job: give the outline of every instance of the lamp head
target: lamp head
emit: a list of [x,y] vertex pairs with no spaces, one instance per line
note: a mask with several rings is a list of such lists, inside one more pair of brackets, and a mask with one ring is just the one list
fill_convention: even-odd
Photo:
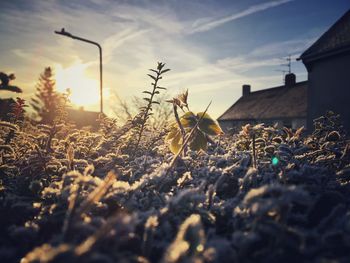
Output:
[[64,36],[71,37],[72,39],[72,35],[70,33],[66,32],[64,28],[62,28],[61,31],[53,31],[57,34],[64,35]]

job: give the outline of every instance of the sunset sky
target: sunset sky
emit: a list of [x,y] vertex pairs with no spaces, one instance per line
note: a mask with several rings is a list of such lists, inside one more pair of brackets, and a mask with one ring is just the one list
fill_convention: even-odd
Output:
[[[196,112],[202,110],[212,101],[209,113],[216,118],[240,97],[242,84],[251,84],[253,90],[282,85],[282,73],[275,70],[284,69],[280,64],[285,62],[281,59],[289,54],[294,58],[291,69],[297,76],[297,81],[305,80],[307,76],[303,63],[294,61],[297,57],[350,8],[349,0],[228,0],[224,1],[218,0],[158,0],[123,1],[113,0],[0,0],[0,28],[1,36],[0,47],[1,65],[0,72],[15,72],[17,79],[12,83],[21,87],[24,91],[23,97],[28,100],[33,94],[39,74],[48,66],[53,66],[57,75],[57,88],[61,89],[68,88],[72,89],[72,101],[88,110],[98,110],[98,71],[98,51],[96,47],[79,41],[54,34],[54,30],[59,30],[64,27],[69,33],[99,42],[103,49],[105,101],[105,112],[110,113],[113,106],[117,103],[116,96],[128,101],[134,96],[140,96],[142,91],[149,88],[150,79],[146,75],[148,69],[156,66],[157,61],[165,62],[170,69],[161,84],[168,88],[169,96],[189,88],[189,103]],[[10,95],[1,91],[1,98]]]

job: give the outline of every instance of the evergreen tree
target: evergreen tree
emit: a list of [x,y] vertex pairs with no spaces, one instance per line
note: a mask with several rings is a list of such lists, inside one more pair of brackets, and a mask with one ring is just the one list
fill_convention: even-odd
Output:
[[61,100],[62,95],[55,91],[55,83],[53,71],[50,67],[46,67],[44,71],[40,76],[38,82],[36,86],[36,92],[35,97],[31,99],[31,103],[30,103],[34,110],[41,123],[49,124],[53,124],[56,113],[59,108]]

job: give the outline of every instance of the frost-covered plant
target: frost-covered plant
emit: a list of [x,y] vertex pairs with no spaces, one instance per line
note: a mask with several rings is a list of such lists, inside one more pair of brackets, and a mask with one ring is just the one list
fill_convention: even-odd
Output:
[[[15,136],[16,134],[16,130],[19,131],[20,126],[22,126],[24,119],[25,107],[29,107],[25,104],[25,100],[18,97],[17,96],[16,101],[16,102],[11,104],[11,109],[8,115],[11,123],[16,124],[13,126],[9,125],[9,131],[5,137],[5,144],[9,144]],[[1,122],[4,124],[7,122]],[[12,128],[15,127],[17,128]]]
[[193,262],[196,262],[195,257],[204,251],[205,241],[205,234],[201,223],[201,219],[199,215],[193,214],[186,219],[181,226],[174,241],[168,248],[163,259],[163,262],[168,263],[185,262],[190,259],[193,259]]
[[52,146],[52,142],[56,134],[63,128],[63,124],[58,124],[60,125],[55,124],[51,125],[45,125],[41,124],[37,126],[43,134],[45,134],[46,135],[42,138],[45,139],[41,141],[41,147],[43,150],[44,148],[46,152],[51,152],[53,151]]
[[103,114],[100,114],[98,119],[97,121],[99,122],[100,126],[100,132],[106,137],[111,135],[115,129],[116,128],[117,120],[114,118],[110,118],[107,116]]
[[25,108],[29,106],[26,104],[25,100],[18,97],[17,96],[15,103],[12,103],[11,106],[11,112],[7,115],[9,115],[12,122],[14,123],[21,122],[24,118]]
[[[187,99],[188,97],[188,91],[184,92],[186,93],[181,94],[177,97],[169,101],[173,104],[174,114],[176,122],[177,123],[173,123],[167,136],[165,140],[170,143],[169,147],[174,154],[178,153],[182,145],[185,141],[186,136],[190,131],[194,132],[188,143],[191,150],[197,151],[202,150],[206,152],[209,135],[218,135],[223,133],[219,125],[205,112],[200,112],[196,114],[189,110]],[[178,115],[177,108],[180,108],[184,113],[180,118]]]
[[243,126],[240,134],[241,134],[248,139],[248,142],[249,144],[251,140],[252,147],[252,151],[253,163],[254,168],[258,167],[257,166],[257,162],[256,143],[256,138],[259,133],[261,133],[261,132],[264,127],[262,124],[259,124],[252,127],[250,124],[246,124],[248,125]]

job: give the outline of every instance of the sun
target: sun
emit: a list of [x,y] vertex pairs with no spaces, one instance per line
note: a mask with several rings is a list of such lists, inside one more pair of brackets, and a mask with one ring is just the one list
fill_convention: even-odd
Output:
[[[100,100],[100,91],[99,80],[88,77],[86,73],[86,69],[88,65],[78,62],[64,69],[60,64],[55,67],[56,85],[57,91],[64,92],[68,89],[70,90],[70,95],[69,99],[74,105],[87,107],[91,106],[98,105]],[[109,95],[107,89],[104,89],[104,98]]]

